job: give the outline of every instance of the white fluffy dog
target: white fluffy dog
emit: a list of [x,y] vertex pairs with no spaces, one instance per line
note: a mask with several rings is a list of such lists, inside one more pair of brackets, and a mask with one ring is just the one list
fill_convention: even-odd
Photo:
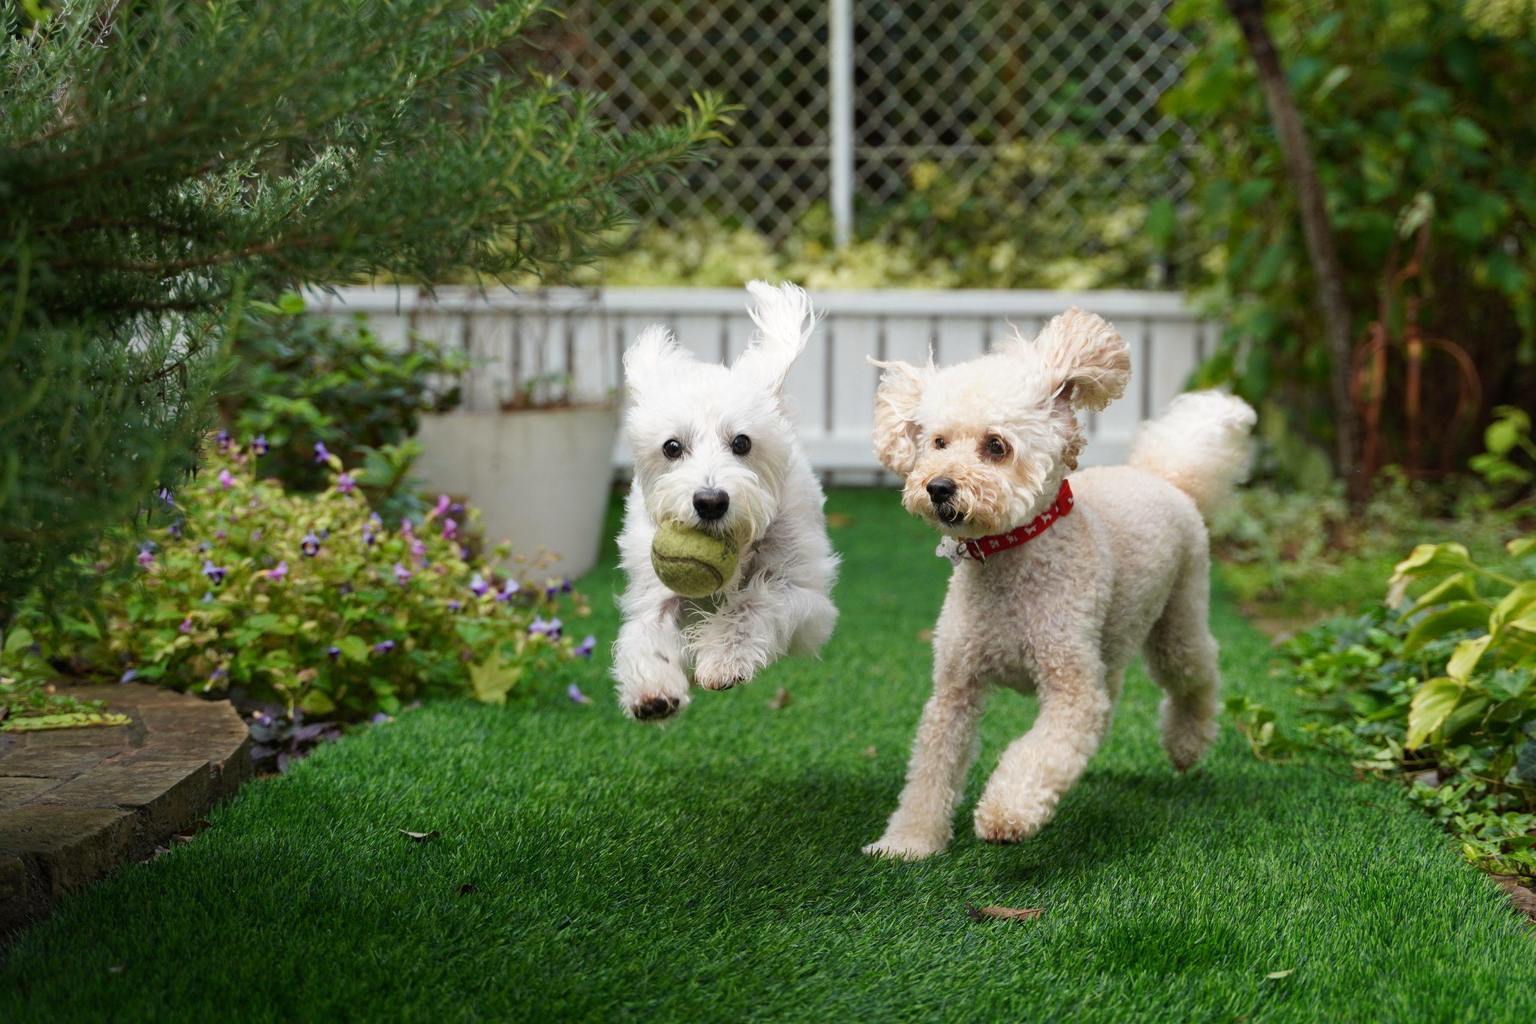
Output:
[[1061,797],[1079,777],[1107,729],[1127,665],[1140,648],[1150,673],[1165,693],[1161,708],[1161,743],[1176,769],[1185,770],[1203,754],[1215,736],[1219,679],[1216,644],[1208,628],[1208,540],[1203,518],[1245,472],[1254,413],[1242,400],[1211,391],[1177,398],[1164,418],[1144,424],[1127,465],[1074,472],[1084,439],[1077,412],[1100,409],[1123,394],[1131,373],[1128,348],[1112,326],[1099,317],[1074,308],[1051,321],[1032,344],[1016,337],[985,356],[945,369],[886,362],[877,395],[875,446],[882,464],[904,478],[903,505],[948,536],[941,549],[956,562],[934,638],[934,692],[923,711],[903,792],[883,836],[864,852],[913,860],[942,851],[951,840],[953,811],[975,751],[976,727],[990,683],[1038,694],[1040,712],[1032,728],[1006,748],[975,809],[975,832],[987,842],[1017,842],[1048,824]]
[[[748,285],[758,333],[730,368],[696,361],[661,324],[646,328],[624,355],[624,367],[631,402],[625,429],[634,452],[635,475],[619,543],[628,586],[620,601],[624,620],[614,647],[614,672],[620,704],[631,718],[653,720],[670,717],[689,702],[689,674],[704,689],[722,690],[744,682],[785,653],[815,654],[832,633],[837,613],[829,597],[838,562],[826,534],[822,490],[798,442],[782,392],[787,373],[814,330],[814,315],[807,294],[797,286]],[[681,598],[661,584],[651,565],[650,546],[658,523],[669,520],[737,539],[741,552],[739,567],[720,593],[705,599]]]

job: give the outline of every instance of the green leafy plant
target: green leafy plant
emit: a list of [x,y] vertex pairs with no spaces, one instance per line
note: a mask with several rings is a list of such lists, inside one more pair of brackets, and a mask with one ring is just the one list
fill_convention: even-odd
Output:
[[[1536,176],[1528,155],[1536,145],[1536,122],[1524,115],[1536,86],[1536,39],[1526,17],[1490,17],[1454,0],[1322,2],[1279,0],[1264,5],[1310,145],[1336,236],[1360,365],[1347,367],[1376,446],[1367,462],[1442,471],[1463,465],[1475,423],[1495,404],[1519,402],[1536,384]],[[1224,344],[1204,372],[1205,381],[1229,380],[1246,398],[1279,401],[1306,436],[1327,442],[1340,415],[1325,386],[1331,366],[1292,189],[1245,45],[1222,0],[1178,0],[1169,17],[1193,42],[1180,82],[1163,96],[1162,107],[1199,137],[1195,194],[1183,222],[1203,257],[1194,286],[1199,297],[1226,325]],[[1467,389],[1481,382],[1481,402]]]
[[106,712],[104,701],[83,700],[58,690],[49,680],[48,668],[42,660],[30,630],[14,626],[5,632],[0,642],[0,731],[14,732],[96,725],[125,725],[130,720],[124,715]]
[[268,450],[261,467],[293,490],[318,491],[329,485],[330,469],[310,456],[315,444],[320,442],[350,465],[368,459],[361,481],[366,489],[382,488],[380,495],[397,494],[405,478],[386,466],[399,463],[399,456],[377,455],[381,450],[403,444],[417,431],[422,413],[447,411],[459,403],[456,375],[464,369],[465,359],[420,338],[403,350],[391,350],[369,328],[364,318],[347,321],[306,314],[303,297],[288,292],[275,304],[253,302],[231,345],[232,368],[222,384],[220,404],[227,431]]
[[588,608],[566,581],[538,578],[539,565],[507,560],[503,551],[490,561],[475,560],[460,542],[474,515],[444,497],[419,520],[386,523],[369,505],[340,459],[320,447],[315,456],[330,474],[329,487],[315,495],[288,493],[277,480],[260,478],[264,458],[254,450],[226,444],[212,452],[202,475],[157,509],[154,527],[109,541],[97,561],[104,568],[97,605],[69,614],[32,613],[25,619],[42,656],[77,673],[146,681],[189,691],[238,694],[252,702],[274,702],[314,717],[356,719],[424,697],[468,694],[493,703],[533,697],[558,676],[560,662],[592,653],[594,637],[573,643],[561,618],[583,618]]
[[1487,427],[1484,435],[1485,451],[1472,457],[1470,467],[1492,486],[1522,491],[1527,490],[1536,482],[1536,444],[1531,435],[1532,426],[1530,414],[1524,409],[1514,406],[1502,406],[1495,409],[1493,422]]
[[1259,707],[1232,708],[1258,754],[1283,756],[1308,745],[1344,753],[1361,769],[1398,776],[1411,783],[1413,797],[1461,838],[1465,854],[1482,867],[1536,876],[1536,594],[1536,536],[1526,536],[1507,543],[1507,566],[1491,567],[1474,560],[1463,545],[1454,542],[1421,545],[1393,571],[1389,601],[1360,616],[1337,620],[1299,635],[1284,645],[1289,671],[1304,702],[1304,718],[1296,735],[1274,726],[1274,717]]

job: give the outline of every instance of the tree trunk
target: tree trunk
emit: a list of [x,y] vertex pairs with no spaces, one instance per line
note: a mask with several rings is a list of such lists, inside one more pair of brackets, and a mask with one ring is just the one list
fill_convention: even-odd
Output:
[[1337,469],[1345,479],[1351,498],[1362,500],[1370,482],[1358,478],[1357,449],[1359,433],[1356,410],[1350,394],[1350,369],[1353,346],[1352,325],[1333,232],[1324,195],[1299,114],[1272,39],[1265,24],[1263,0],[1226,0],[1226,5],[1240,27],[1254,62],[1288,175],[1297,200],[1330,359],[1330,397],[1335,419]]

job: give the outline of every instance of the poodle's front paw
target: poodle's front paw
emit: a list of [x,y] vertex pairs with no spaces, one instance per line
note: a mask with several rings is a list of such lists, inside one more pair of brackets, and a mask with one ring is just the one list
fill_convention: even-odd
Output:
[[1040,831],[1051,819],[1054,806],[1043,801],[1034,801],[1022,806],[1009,806],[994,802],[984,801],[977,806],[974,819],[975,835],[984,841],[996,844],[1012,844],[1027,840]]
[[866,855],[903,860],[920,860],[941,852],[948,846],[948,837],[937,835],[928,835],[912,832],[901,832],[889,831],[880,839],[861,848]]
[[713,691],[727,690],[750,681],[756,673],[757,666],[737,652],[727,648],[713,647],[700,651],[696,658],[694,670],[694,681],[702,688]]

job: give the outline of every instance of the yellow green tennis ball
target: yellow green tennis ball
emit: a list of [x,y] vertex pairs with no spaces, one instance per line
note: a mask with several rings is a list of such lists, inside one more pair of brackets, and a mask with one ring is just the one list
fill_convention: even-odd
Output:
[[740,551],[736,540],[729,536],[717,536],[670,521],[660,525],[653,538],[651,556],[654,569],[661,581],[674,592],[685,597],[702,598],[718,592],[736,571]]

